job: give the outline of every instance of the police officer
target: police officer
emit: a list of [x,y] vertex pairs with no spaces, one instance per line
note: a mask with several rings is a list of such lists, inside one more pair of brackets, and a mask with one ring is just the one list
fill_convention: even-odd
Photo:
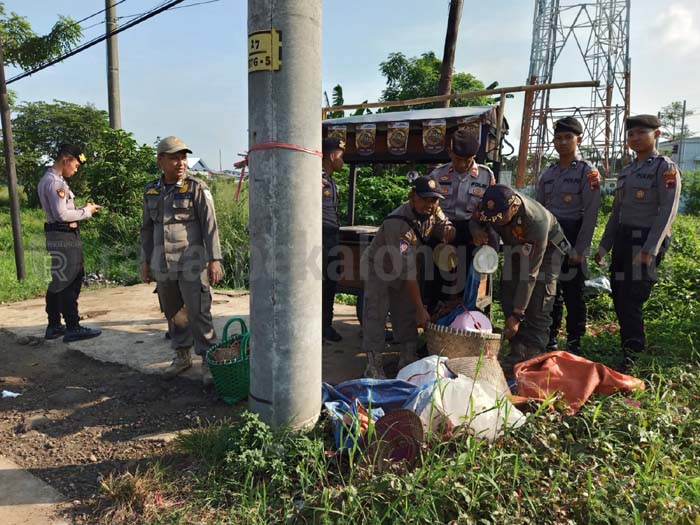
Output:
[[479,211],[469,223],[475,243],[482,246],[490,240],[489,229],[498,234],[503,242],[504,263],[501,282],[501,302],[505,318],[504,337],[510,341],[510,356],[502,361],[506,374],[511,374],[513,365],[543,352],[548,342],[552,307],[556,291],[556,286],[563,259],[570,246],[557,220],[544,206],[504,185],[497,184],[489,187],[484,193]]
[[341,170],[344,164],[343,157],[345,143],[337,137],[328,137],[322,141],[322,255],[323,272],[322,293],[322,336],[324,340],[335,342],[342,340],[342,336],[332,327],[334,300],[339,276],[335,270],[335,263],[338,259],[339,236],[338,201],[338,194],[337,185],[332,175]]
[[552,322],[547,348],[552,350],[557,348],[557,339],[563,315],[563,305],[566,304],[567,350],[573,353],[580,353],[580,341],[586,330],[586,306],[584,298],[585,265],[596,223],[601,197],[599,172],[592,163],[582,158],[578,153],[577,149],[582,139],[583,127],[579,121],[573,117],[565,117],[556,122],[554,128],[554,146],[559,155],[559,162],[552,164],[539,178],[536,199],[556,217],[572,247],[572,251],[564,260],[557,287],[557,293],[552,312]]
[[441,207],[456,229],[456,235],[452,244],[463,248],[458,251],[460,258],[459,274],[447,275],[435,267],[435,278],[430,285],[430,304],[450,294],[445,294],[445,286],[452,286],[454,293],[459,294],[462,290],[454,289],[455,285],[464,287],[464,283],[454,283],[455,278],[465,277],[475,248],[471,236],[468,224],[473,212],[477,209],[486,188],[495,183],[493,172],[486,166],[476,163],[475,158],[480,146],[476,137],[466,129],[459,129],[453,134],[449,150],[450,162],[439,167],[431,172],[430,177],[440,185],[442,197]]
[[455,231],[449,220],[442,212],[438,204],[443,198],[439,184],[430,178],[423,176],[416,179],[410,192],[408,202],[402,205],[385,218],[372,242],[362,255],[361,268],[364,279],[363,348],[369,362],[364,375],[380,379],[385,377],[382,364],[382,353],[385,347],[385,324],[390,310],[394,339],[400,349],[399,369],[416,359],[417,327],[431,320],[422,299],[418,278],[419,272],[418,256],[422,246],[426,248],[431,238],[444,242],[453,241]]
[[[86,162],[86,157],[79,147],[75,145],[65,144],[60,146],[55,161],[39,182],[38,193],[46,219],[44,227],[46,238],[46,248],[51,257],[51,280],[46,293],[46,311],[48,318],[48,325],[45,332],[45,339],[56,339],[62,335],[64,343],[92,338],[101,335],[101,330],[87,328],[79,325],[78,300],[84,275],[82,244],[80,236],[79,223],[92,217],[102,207],[96,204],[90,203],[81,208],[76,208],[73,194],[66,180],[74,175],[82,164]],[[66,324],[62,326],[61,315]]]
[[155,277],[160,304],[167,319],[172,346],[175,350],[175,358],[163,375],[168,379],[191,367],[190,348],[194,342],[195,353],[202,356],[203,381],[206,386],[213,380],[205,360],[206,352],[217,340],[212,320],[210,283],[215,285],[223,278],[222,257],[212,194],[205,183],[187,174],[187,154],[192,152],[178,137],[168,136],[157,145],[157,160],[163,176],[145,187],[141,233],[141,273],[144,281],[149,282]]
[[676,216],[681,192],[681,174],[675,163],[668,157],[660,155],[655,148],[656,140],[660,134],[661,121],[655,115],[639,115],[626,119],[627,143],[636,154],[636,159],[624,167],[618,178],[612,211],[595,258],[597,263],[602,266],[605,255],[612,249],[611,276],[612,298],[619,322],[623,358],[621,369],[627,371],[634,363],[634,356],[645,349],[645,334],[642,308],[658,278],[656,270],[669,246],[672,224]]

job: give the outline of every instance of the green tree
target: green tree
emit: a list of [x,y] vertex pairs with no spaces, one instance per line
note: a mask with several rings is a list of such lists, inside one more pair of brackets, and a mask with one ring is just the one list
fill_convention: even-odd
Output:
[[[432,52],[427,52],[418,57],[407,58],[401,51],[390,54],[387,60],[380,64],[380,72],[386,77],[387,86],[382,93],[381,101],[405,100],[424,97],[434,96],[438,94],[439,83],[442,61]],[[485,89],[484,83],[468,73],[455,72],[452,79],[452,93],[460,93],[469,91]],[[488,105],[495,102],[491,97],[473,97],[451,101],[451,106],[467,106]],[[387,108],[387,111],[400,111],[408,109],[421,109],[437,107],[435,103],[397,108]]]
[[[679,101],[675,101],[670,104],[663,107],[660,113],[660,118],[663,127],[662,136],[670,141],[678,140],[682,137],[689,137],[696,134],[688,129],[687,125],[682,126],[683,118],[683,102]],[[688,118],[696,113],[691,110],[686,110],[686,122]]]
[[34,33],[28,20],[24,17],[13,12],[6,14],[4,3],[0,2],[0,38],[3,44],[4,62],[26,70],[35,67],[69,50],[81,40],[82,34],[80,25],[70,18],[61,16],[47,35],[40,36]]
[[[15,116],[13,120],[18,180],[23,185],[29,204],[36,207],[39,203],[36,187],[47,166],[54,157],[59,145],[63,143],[73,143],[81,146],[90,160],[101,151],[101,138],[104,132],[110,128],[107,111],[100,110],[89,104],[85,106],[63,101],[55,101],[51,103],[41,101],[21,103],[15,107]],[[71,181],[71,188],[79,195],[84,194],[87,188],[81,169]]]

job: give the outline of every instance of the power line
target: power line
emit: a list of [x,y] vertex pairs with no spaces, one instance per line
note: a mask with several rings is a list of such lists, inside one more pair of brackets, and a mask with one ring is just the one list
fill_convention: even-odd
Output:
[[[196,2],[198,3],[189,4],[172,8],[171,10],[181,9],[186,8],[202,5],[209,4],[221,1],[222,0],[205,0],[207,1]],[[143,13],[134,14],[118,16],[117,19],[127,18],[131,18],[142,15]]]
[[185,0],[170,0],[172,1],[162,3],[158,6],[149,11],[142,16],[117,28],[110,32],[100,36],[42,65],[13,77],[6,82],[9,84],[15,82],[58,63],[87,49],[105,40],[110,37],[137,25],[183,2]]
[[[75,22],[75,24],[80,24],[85,21],[90,19],[106,11],[106,8],[105,8],[82,19]],[[111,6],[113,7],[125,2],[127,0],[120,0],[116,2]]]

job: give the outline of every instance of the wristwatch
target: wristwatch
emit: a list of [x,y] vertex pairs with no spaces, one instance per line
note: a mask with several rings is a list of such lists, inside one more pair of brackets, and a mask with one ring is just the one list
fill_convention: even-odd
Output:
[[524,313],[517,313],[513,312],[512,315],[512,317],[516,318],[519,322],[523,322],[525,320],[526,316],[527,315],[523,312]]

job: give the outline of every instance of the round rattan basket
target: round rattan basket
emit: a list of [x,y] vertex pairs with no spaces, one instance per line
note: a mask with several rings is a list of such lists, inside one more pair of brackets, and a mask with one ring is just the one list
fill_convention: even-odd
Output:
[[425,330],[427,341],[427,347],[430,354],[453,358],[485,355],[489,357],[498,357],[501,341],[501,335],[496,333],[485,333],[451,328],[430,323],[426,324]]
[[446,362],[446,367],[456,375],[463,375],[477,381],[482,381],[489,384],[501,395],[511,394],[503,370],[497,359],[493,357],[481,357],[471,356],[449,359]]

